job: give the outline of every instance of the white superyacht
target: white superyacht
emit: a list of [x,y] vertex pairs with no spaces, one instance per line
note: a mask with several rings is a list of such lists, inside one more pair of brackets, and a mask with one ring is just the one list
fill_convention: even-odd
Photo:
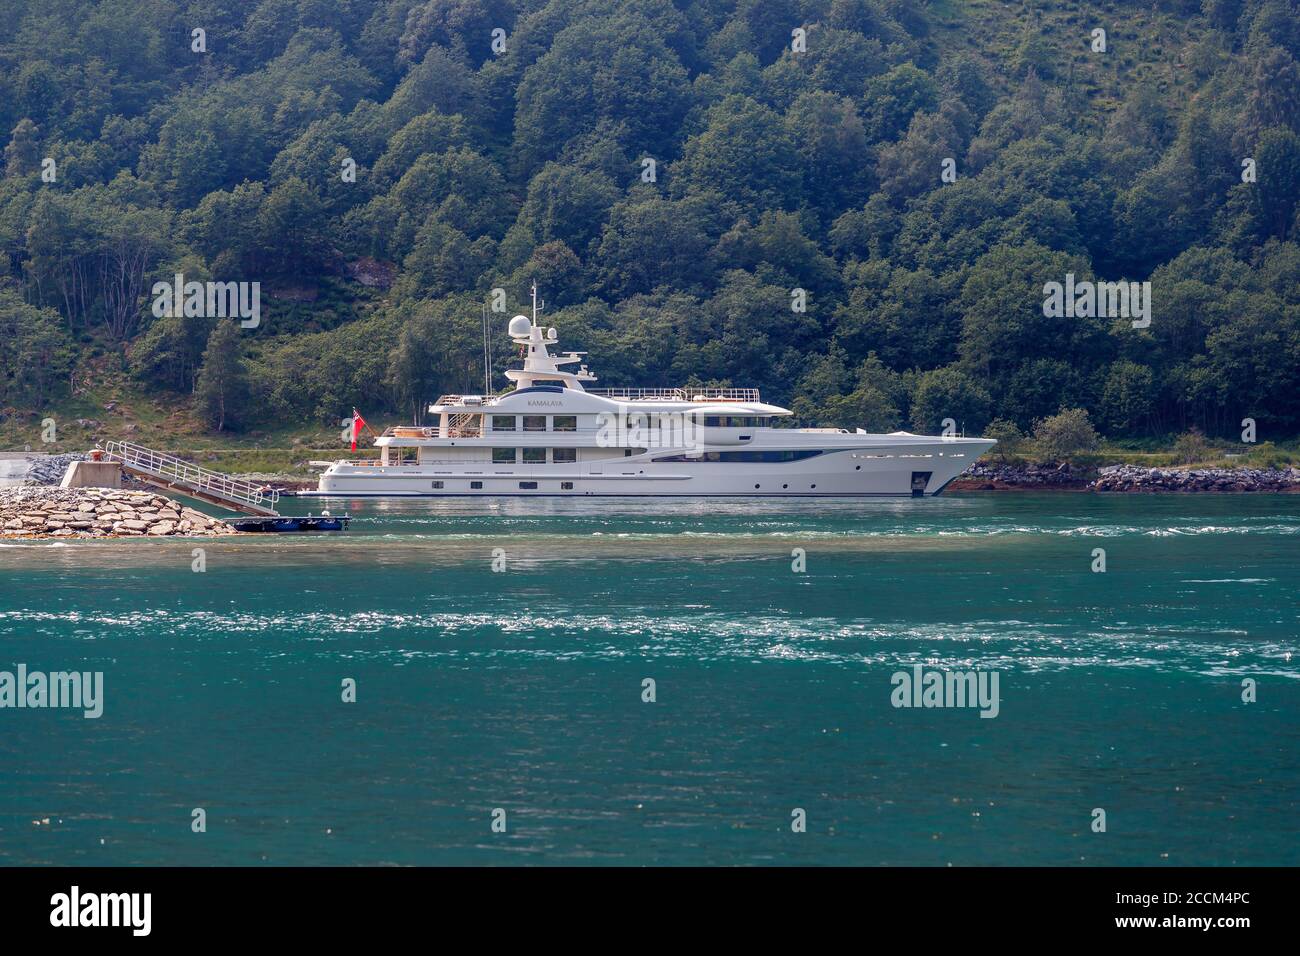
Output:
[[535,288],[532,318],[518,314],[508,322],[508,336],[523,350],[523,368],[505,372],[514,387],[499,394],[441,396],[428,410],[431,420],[426,426],[393,426],[376,438],[377,460],[336,460],[322,473],[315,496],[679,496],[688,497],[934,496],[995,443],[992,439],[920,436],[909,433],[869,434],[860,429],[775,427],[774,422],[792,415],[791,410],[761,402],[757,388],[588,388],[596,379],[584,363],[582,351],[551,355],[558,332],[538,325]]

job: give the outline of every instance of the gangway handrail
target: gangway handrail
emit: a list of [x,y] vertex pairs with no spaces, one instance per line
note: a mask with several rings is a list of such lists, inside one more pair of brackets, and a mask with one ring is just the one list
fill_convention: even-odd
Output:
[[108,441],[104,447],[105,454],[134,469],[149,475],[229,501],[273,510],[278,501],[279,491],[272,489],[266,489],[251,482],[209,469],[173,456],[128,441]]

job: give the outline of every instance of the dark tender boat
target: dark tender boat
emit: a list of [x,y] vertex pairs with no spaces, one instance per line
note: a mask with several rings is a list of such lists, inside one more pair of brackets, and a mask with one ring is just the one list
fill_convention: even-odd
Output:
[[350,515],[312,515],[302,516],[250,517],[246,518],[226,519],[227,522],[242,532],[286,533],[299,532],[346,531],[350,519]]

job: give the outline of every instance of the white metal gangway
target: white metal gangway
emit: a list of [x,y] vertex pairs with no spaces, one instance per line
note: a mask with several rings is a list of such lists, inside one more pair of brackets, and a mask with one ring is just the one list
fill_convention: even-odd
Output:
[[110,441],[104,447],[105,457],[120,464],[123,470],[146,483],[232,510],[259,516],[278,516],[275,506],[280,492],[260,486],[130,442]]

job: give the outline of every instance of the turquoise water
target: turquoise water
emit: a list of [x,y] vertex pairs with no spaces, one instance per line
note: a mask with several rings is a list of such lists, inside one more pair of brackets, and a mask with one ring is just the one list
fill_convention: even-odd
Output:
[[[104,671],[104,716],[88,721],[77,711],[0,709],[0,864],[956,864],[1300,864],[1300,496],[1118,496],[973,493],[920,501],[673,502],[400,500],[347,502],[356,519],[346,536],[0,544],[0,669]],[[999,671],[1000,711],[893,708],[891,674],[912,666]],[[207,810],[207,833],[191,833],[192,808]],[[1257,680],[1258,702],[1242,703],[1244,677]],[[1093,548],[1105,548],[1107,572],[1091,573]],[[357,702],[340,701],[343,679],[357,680]],[[1092,809],[1106,809],[1106,833],[1091,832]],[[807,572],[792,572],[792,548],[805,549]],[[793,809],[806,811],[807,833],[791,832]],[[206,549],[206,572],[192,571],[193,547]],[[493,808],[505,810],[506,833],[491,832]],[[655,680],[656,702],[642,702],[642,679]],[[505,572],[492,571],[493,549],[504,548]]]

